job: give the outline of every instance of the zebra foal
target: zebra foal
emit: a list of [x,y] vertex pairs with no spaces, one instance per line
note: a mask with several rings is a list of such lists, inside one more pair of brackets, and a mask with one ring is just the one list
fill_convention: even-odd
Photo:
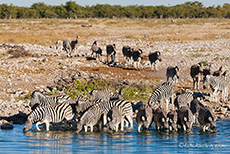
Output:
[[[57,105],[51,106],[38,106],[35,110],[30,113],[25,124],[24,129],[23,127],[23,132],[26,132],[32,128],[32,124],[35,123],[36,123],[36,127],[39,132],[40,130],[38,126],[41,124],[45,123],[46,125],[46,131],[49,131],[49,122],[58,123],[64,120],[67,121],[69,121],[73,119],[74,115],[72,108],[68,103],[62,103]],[[67,125],[65,122],[65,126]],[[73,121],[72,123],[74,124]]]

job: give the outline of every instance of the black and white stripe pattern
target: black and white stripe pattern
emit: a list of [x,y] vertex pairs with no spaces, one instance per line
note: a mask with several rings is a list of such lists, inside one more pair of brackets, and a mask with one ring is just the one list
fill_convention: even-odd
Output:
[[91,100],[102,99],[106,101],[109,101],[110,99],[111,92],[109,88],[103,88],[99,90],[92,90],[90,94],[90,98]]
[[174,104],[177,109],[178,109],[182,106],[190,106],[190,104],[192,101],[194,97],[193,96],[193,92],[192,91],[189,91],[185,92],[181,94],[178,95],[175,99]]
[[38,125],[45,123],[46,125],[46,130],[49,131],[49,122],[58,123],[64,120],[65,120],[69,121],[73,119],[74,115],[71,105],[67,103],[62,103],[57,105],[51,106],[40,106],[38,107],[33,111],[29,115],[25,124],[23,131],[26,132],[31,129],[33,123],[37,122],[36,125],[37,130],[39,131]]
[[[133,128],[133,120],[132,118],[133,114],[132,105],[129,101],[123,100],[116,100],[107,102],[102,100],[100,100],[102,101],[92,106],[91,108],[99,107],[100,108],[103,110],[103,118],[104,126],[107,122],[107,115],[110,110],[114,107],[116,106],[121,108],[122,113],[128,121],[130,123],[130,127]],[[123,127],[122,125],[121,127]]]
[[169,101],[168,100],[171,96],[171,102],[173,102],[174,87],[174,83],[169,82],[165,82],[157,88],[155,90],[152,94],[148,102],[149,106],[154,110],[160,107],[161,108],[163,108],[163,103],[165,99],[166,102],[166,109],[168,112],[168,105]]
[[66,101],[71,99],[68,95],[62,94],[58,94],[50,96],[47,96],[38,91],[34,91],[31,96],[31,101],[30,105],[32,108],[32,110],[39,105],[40,106],[46,106],[55,105],[59,103],[62,103]]
[[226,101],[228,97],[228,93],[229,87],[230,87],[228,82],[223,78],[210,75],[209,74],[206,78],[206,80],[204,82],[204,89],[205,89],[209,86],[210,86],[213,92],[213,101],[217,102],[217,99],[218,91],[221,91],[222,93],[222,101],[224,102]]

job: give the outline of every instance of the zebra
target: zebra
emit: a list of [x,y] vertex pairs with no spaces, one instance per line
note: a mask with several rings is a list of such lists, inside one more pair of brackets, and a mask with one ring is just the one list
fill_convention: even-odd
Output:
[[103,110],[99,107],[98,107],[96,103],[96,106],[92,107],[89,108],[80,118],[79,123],[78,121],[77,126],[76,133],[79,133],[82,129],[82,127],[84,127],[84,131],[87,132],[87,128],[90,127],[90,131],[93,132],[93,126],[97,124],[99,121],[103,113]]
[[106,101],[109,101],[110,99],[111,92],[109,88],[103,88],[99,90],[92,90],[90,93],[90,98],[91,100],[102,99]]
[[119,124],[121,124],[121,132],[122,131],[124,131],[124,128],[122,127],[124,124],[123,125],[124,119],[124,114],[121,109],[121,107],[116,106],[112,108],[108,113],[108,125],[110,130],[115,130],[117,132],[119,128]]
[[174,88],[174,83],[170,82],[165,82],[157,88],[155,90],[152,94],[148,102],[148,105],[154,110],[158,108],[159,107],[163,108],[163,104],[162,104],[165,99],[166,103],[166,111],[168,111],[168,100],[171,96],[171,102],[173,102]]
[[[102,101],[100,102],[99,102],[93,105],[92,107],[100,107],[103,111],[103,125],[106,125],[107,121],[107,115],[110,110],[114,107],[116,106],[121,108],[122,113],[126,119],[127,119],[130,124],[130,128],[133,128],[133,122],[132,118],[133,114],[132,105],[129,101],[123,100],[115,100],[107,102],[108,101],[100,100],[96,100],[98,101]],[[121,127],[123,127],[123,121],[121,124]]]
[[206,80],[204,82],[204,87],[202,88],[206,89],[209,85],[210,86],[213,92],[212,97],[212,101],[213,99],[216,103],[217,101],[217,96],[220,90],[222,93],[222,98],[223,100],[221,101],[225,102],[228,97],[229,83],[223,78],[210,75],[207,75]]
[[[24,129],[23,127],[23,132],[26,132],[32,128],[32,124],[36,122],[36,127],[39,132],[40,130],[38,126],[41,124],[45,123],[46,125],[46,131],[49,131],[49,124],[50,122],[54,123],[58,123],[64,120],[67,121],[73,120],[74,118],[74,114],[71,106],[67,103],[63,103],[52,106],[40,106],[30,113],[25,124]],[[65,122],[65,126],[67,126],[66,124]],[[74,124],[73,121],[72,123]]]
[[125,91],[122,89],[120,89],[118,93],[111,93],[110,96],[110,100],[124,100],[124,96],[123,96]]
[[178,66],[172,67],[173,66],[169,66],[166,71],[167,81],[169,81],[169,77],[171,77],[173,83],[174,81],[175,79],[175,84],[178,78],[179,80],[179,70]]
[[35,92],[32,92],[30,105],[32,109],[33,110],[36,106],[40,105],[41,106],[50,106],[58,104],[56,103],[61,103],[71,99],[68,95],[62,94],[58,94],[50,96],[43,95],[42,93],[38,91],[33,91]]
[[193,91],[188,91],[183,93],[178,95],[175,99],[174,104],[176,108],[177,109],[178,109],[182,106],[190,106],[190,104],[194,98],[193,95]]

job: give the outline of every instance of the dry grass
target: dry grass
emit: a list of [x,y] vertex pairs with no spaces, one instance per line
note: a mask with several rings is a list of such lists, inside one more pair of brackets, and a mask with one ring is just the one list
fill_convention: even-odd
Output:
[[[230,38],[230,30],[229,26],[230,20],[228,19],[174,19],[174,23],[171,22],[171,19],[130,19],[125,18],[121,19],[26,19],[10,19],[12,20],[2,19],[0,21],[0,42],[5,43],[26,43],[44,45],[48,46],[50,45],[54,45],[55,41],[59,39],[66,39],[73,40],[77,34],[81,37],[80,43],[82,43],[86,40],[90,38],[107,37],[107,38],[112,37],[115,39],[122,38],[127,38],[138,39],[149,41],[179,41],[202,40],[210,40],[215,39],[219,37]],[[92,25],[92,27],[81,27],[82,24]]]

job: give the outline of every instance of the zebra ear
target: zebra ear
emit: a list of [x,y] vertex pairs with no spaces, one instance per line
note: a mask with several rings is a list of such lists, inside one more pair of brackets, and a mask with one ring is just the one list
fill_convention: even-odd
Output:
[[187,119],[188,118],[184,117],[184,121],[187,121]]
[[212,119],[210,116],[208,119],[211,123]]
[[111,118],[109,117],[107,118],[110,123],[111,119]]
[[172,119],[169,119],[169,122],[172,123],[173,123]]
[[141,117],[142,121],[145,121],[145,117],[143,116]]
[[165,122],[165,120],[166,119],[162,118],[162,122]]

